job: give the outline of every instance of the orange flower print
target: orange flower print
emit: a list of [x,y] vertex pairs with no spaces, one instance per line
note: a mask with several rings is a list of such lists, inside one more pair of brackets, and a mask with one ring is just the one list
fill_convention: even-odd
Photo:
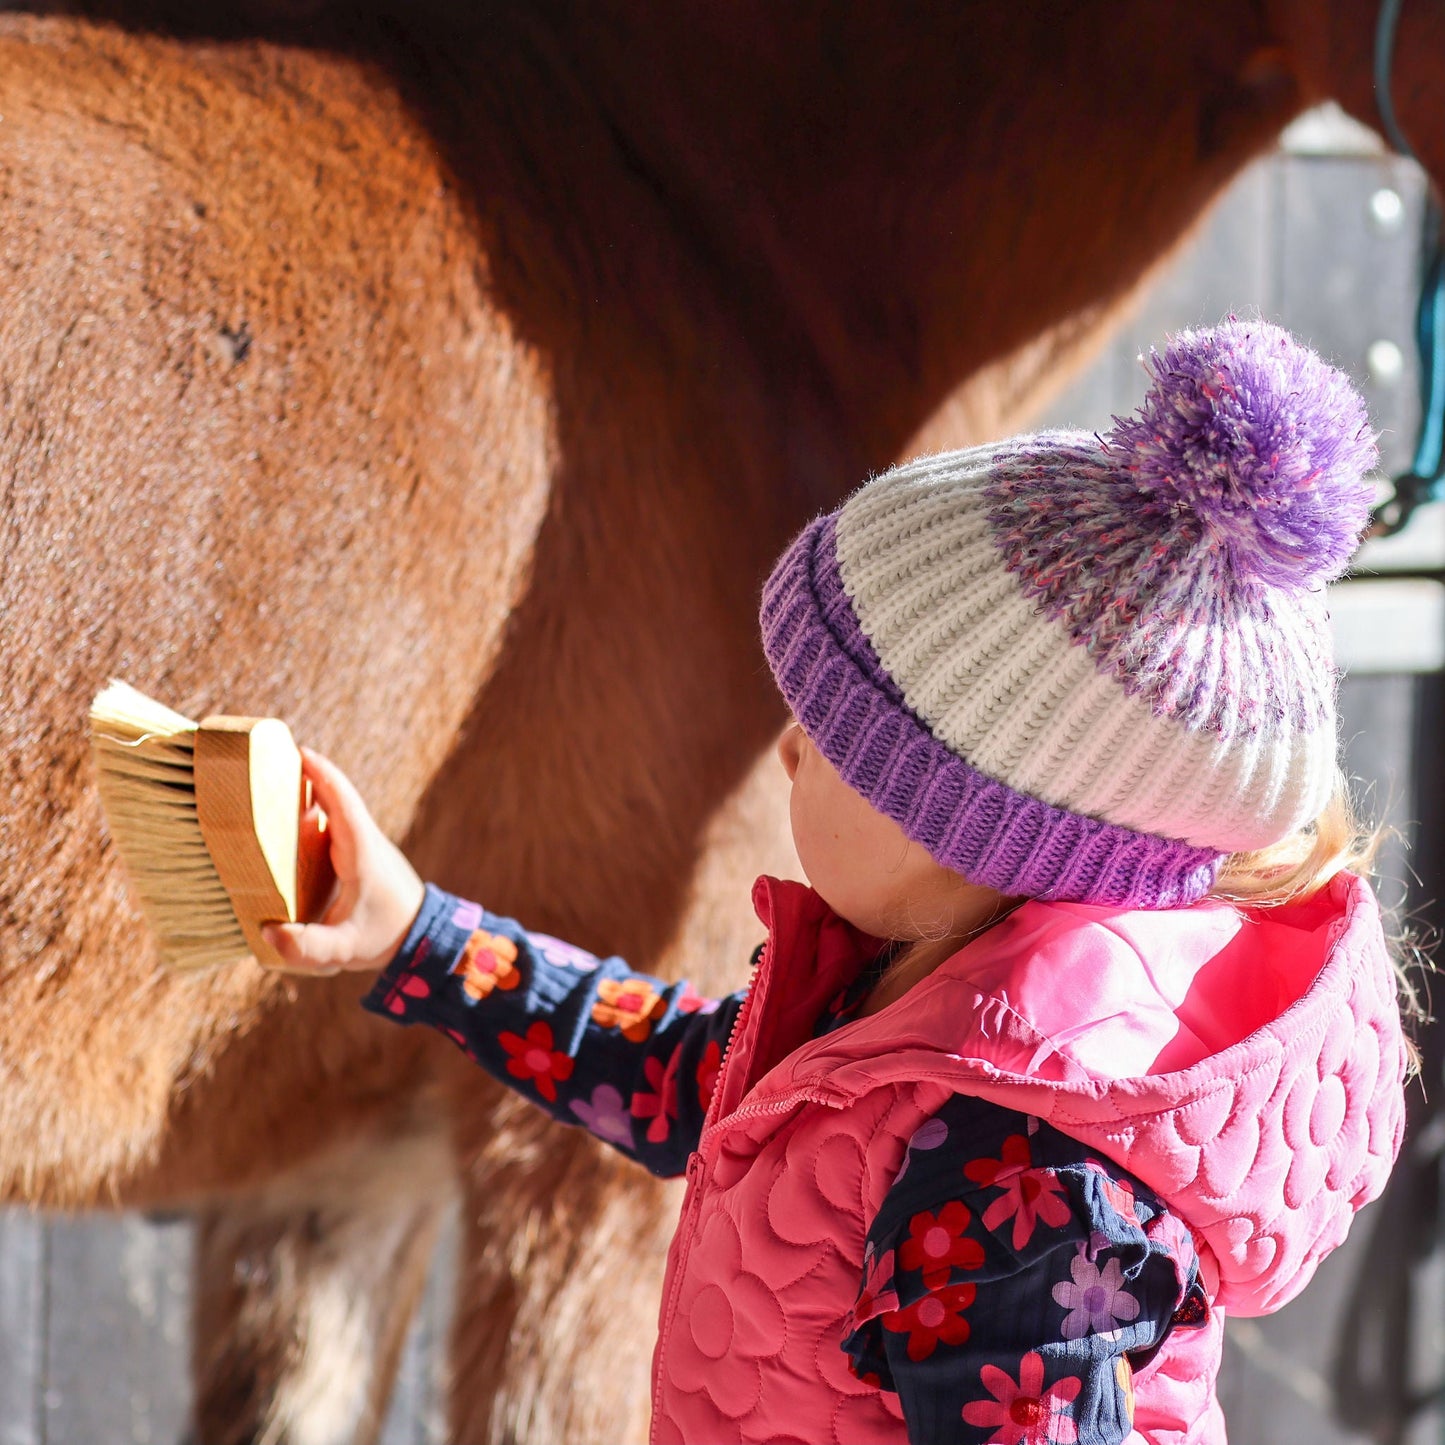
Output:
[[1135,1395],[1133,1370],[1127,1356],[1121,1355],[1116,1360],[1116,1379],[1123,1397],[1126,1421],[1132,1426],[1135,1415]]
[[603,979],[599,984],[597,997],[592,1009],[592,1019],[602,1027],[620,1027],[623,1036],[633,1042],[641,1042],[651,1034],[653,1021],[665,1011],[666,1001],[644,980],[636,977],[624,979]]
[[516,945],[507,938],[478,929],[469,936],[460,956],[450,971],[461,977],[464,996],[469,1003],[479,1002],[489,996],[494,989],[511,990],[520,984],[520,973],[516,966],[518,951]]

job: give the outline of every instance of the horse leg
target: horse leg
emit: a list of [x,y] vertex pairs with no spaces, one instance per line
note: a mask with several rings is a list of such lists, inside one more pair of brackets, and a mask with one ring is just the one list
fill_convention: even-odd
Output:
[[452,1378],[450,1439],[475,1445],[479,1442],[640,1442],[648,1438],[650,1362],[658,1308],[659,1267],[676,1223],[679,1199],[676,1186],[661,1184],[575,1130],[558,1128],[523,1100],[507,1096],[485,1114],[491,1136],[464,1172],[460,1256],[451,1356]]
[[424,1285],[440,1223],[453,1196],[453,1155],[442,1130],[413,1119],[414,1132],[348,1145],[248,1195],[208,1206],[200,1216],[193,1335],[194,1445],[371,1445],[377,1438],[407,1330]]

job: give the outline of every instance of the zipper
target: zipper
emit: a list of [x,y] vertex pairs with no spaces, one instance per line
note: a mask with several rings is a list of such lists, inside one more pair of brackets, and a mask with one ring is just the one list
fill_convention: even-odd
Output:
[[703,1182],[707,1167],[703,1154],[704,1143],[732,1126],[735,1122],[786,1113],[800,1103],[808,1102],[832,1108],[843,1108],[847,1096],[822,1088],[801,1088],[736,1110],[722,1120],[711,1119],[706,1123],[697,1148],[689,1157],[686,1168],[687,1196],[674,1240],[676,1250],[668,1293],[660,1316],[658,1349],[654,1367],[652,1399],[652,1430],[661,1418],[661,1401],[668,1341],[674,1325],[686,1260],[690,1252],[703,1197]]
[[706,1125],[700,1139],[699,1153],[703,1142],[731,1128],[737,1123],[787,1112],[801,1103],[810,1103],[837,1109],[844,1107],[847,1095],[819,1086],[798,1089],[744,1106],[729,1113],[725,1119],[713,1121]]
[[750,974],[748,989],[730,1028],[713,1094],[705,1114],[698,1147],[690,1154],[685,1168],[686,1190],[684,1205],[673,1241],[675,1252],[668,1290],[659,1319],[659,1341],[654,1367],[650,1436],[653,1440],[661,1412],[661,1400],[667,1345],[677,1307],[685,1261],[691,1249],[693,1235],[702,1198],[702,1182],[706,1167],[702,1155],[702,1141],[715,1126],[730,1075],[735,1065],[734,1045],[755,1001],[757,986],[771,943],[771,937],[757,950]]
[[771,962],[772,935],[757,950],[750,975],[748,989],[730,1028],[715,1089],[704,1117],[703,1128],[700,1138],[705,1135],[720,1113],[723,1099],[736,1064],[734,1045],[742,1030],[743,1024],[753,1010],[765,968]]
[[689,1157],[686,1167],[687,1192],[684,1207],[673,1242],[677,1247],[668,1293],[659,1320],[659,1337],[653,1373],[652,1406],[648,1439],[655,1441],[660,1415],[667,1346],[676,1312],[683,1274],[683,1263],[691,1248],[693,1232],[702,1197],[701,1181],[704,1169],[700,1150],[695,1150]]

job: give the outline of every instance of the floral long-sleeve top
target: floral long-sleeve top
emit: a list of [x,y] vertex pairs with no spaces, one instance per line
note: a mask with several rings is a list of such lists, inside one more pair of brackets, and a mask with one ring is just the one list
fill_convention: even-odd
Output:
[[[959,1094],[914,1133],[901,1168],[868,1230],[851,1331],[840,1343],[856,1375],[898,1395],[911,1442],[1012,1445],[1116,1445],[1130,1433],[1133,1372],[1148,1362],[1172,1329],[1203,1324],[1208,1311],[1189,1232],[1142,1183],[1041,1121]],[[580,1126],[660,1176],[681,1175],[699,1137],[744,990],[719,1000],[634,972],[619,958],[601,958],[429,887],[422,910],[399,951],[364,1003],[392,1020],[438,1027],[482,1067],[566,1124]],[[833,1002],[815,1026],[820,1035],[852,1018],[878,975],[873,972]]]

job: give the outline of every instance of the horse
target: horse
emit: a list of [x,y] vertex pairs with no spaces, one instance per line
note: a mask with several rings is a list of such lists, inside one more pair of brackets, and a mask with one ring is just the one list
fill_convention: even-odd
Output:
[[[188,1209],[200,1218],[195,1320],[196,1442],[372,1442],[442,1214],[461,1197],[450,1429],[459,1441],[638,1439],[647,1427],[647,1333],[677,1196],[497,1089],[441,1040],[382,1026],[356,1008],[362,983],[292,979],[245,963],[199,975],[163,972],[105,830],[84,734],[87,701],[114,674],[186,711],[275,714],[344,765],[424,873],[530,925],[710,989],[736,988],[758,929],[745,904],[754,872],[793,870],[770,742],[784,719],[754,641],[758,586],[790,534],[869,475],[922,445],[979,440],[1014,429],[1067,375],[1226,182],[1301,110],[1328,97],[1375,125],[1372,0],[1226,0],[1204,11],[1122,0],[1107,10],[976,1],[897,12],[863,3],[595,4],[251,0],[197,7],[136,1],[0,14],[0,527],[0,746],[7,800],[0,849],[0,1199],[53,1209]],[[1405,0],[1389,77],[1400,126],[1437,182],[1445,177],[1445,11]]]

